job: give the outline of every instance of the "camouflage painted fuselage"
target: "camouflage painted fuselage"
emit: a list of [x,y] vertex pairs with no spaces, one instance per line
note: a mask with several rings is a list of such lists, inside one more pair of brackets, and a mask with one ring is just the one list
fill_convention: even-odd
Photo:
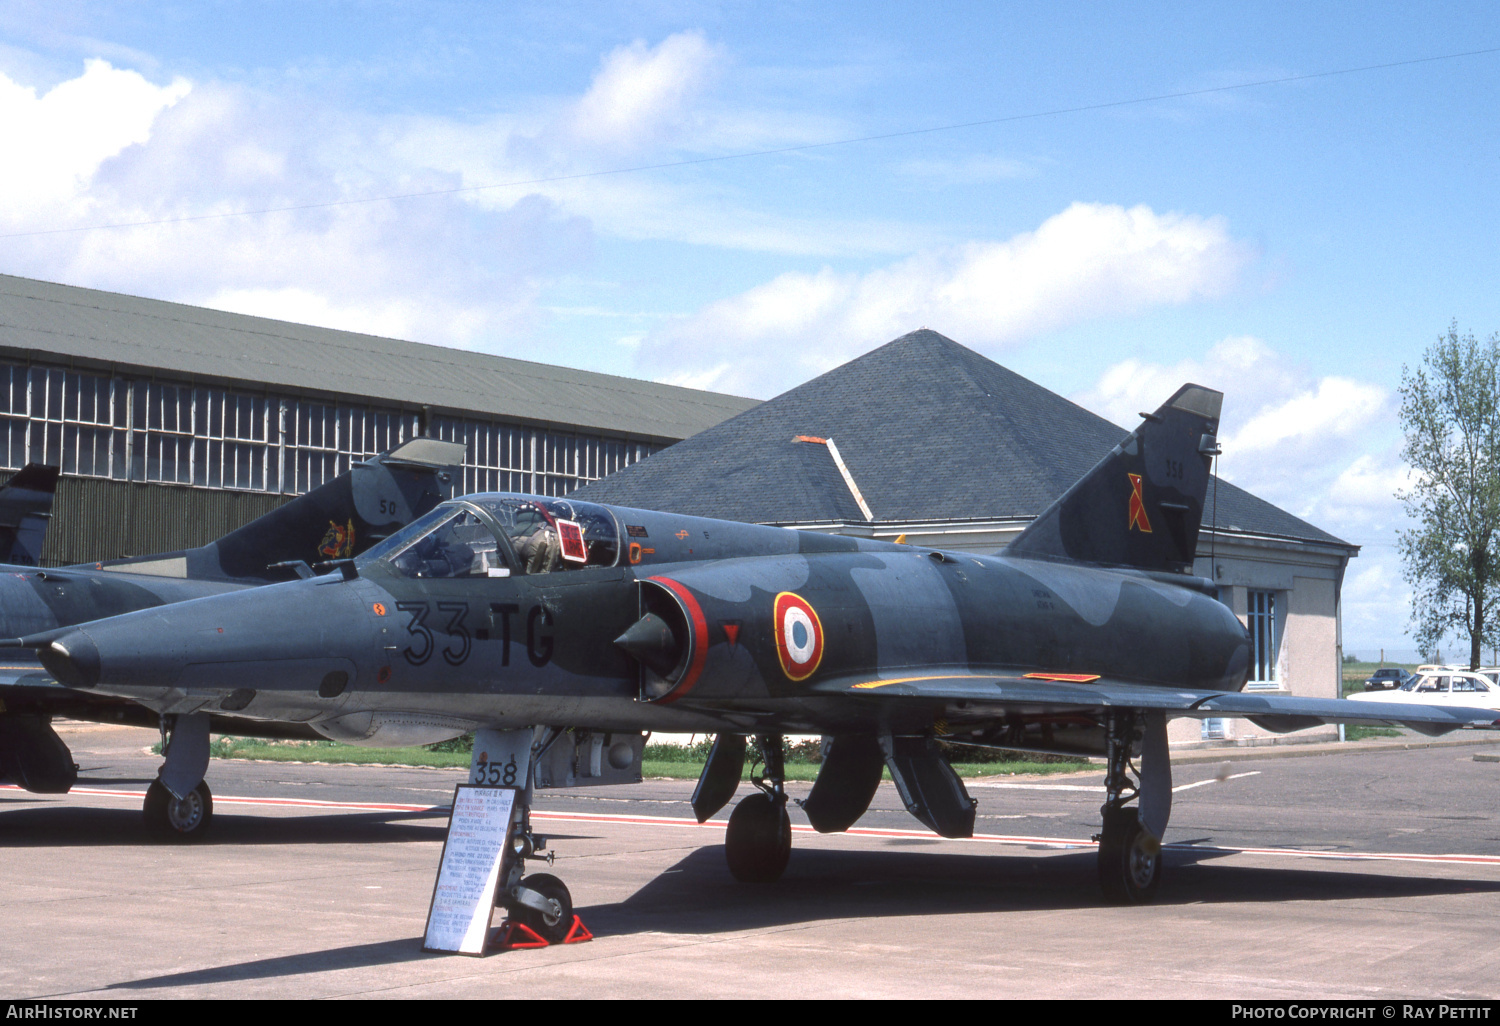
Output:
[[[331,575],[138,612],[85,626],[56,641],[67,657],[42,655],[64,682],[135,699],[165,713],[232,711],[242,717],[306,722],[329,738],[372,745],[428,742],[478,727],[548,725],[660,731],[903,732],[994,721],[994,709],[960,700],[895,704],[853,701],[825,690],[833,683],[891,681],[952,671],[1118,678],[1167,687],[1237,691],[1244,682],[1249,647],[1243,626],[1193,578],[1041,560],[964,554],[604,506],[630,542],[615,565],[528,576],[410,577],[383,559],[362,560],[356,576]],[[616,642],[652,610],[662,621],[664,664],[652,671]],[[1043,702],[1006,711],[1036,721],[1078,721],[1075,707]]]

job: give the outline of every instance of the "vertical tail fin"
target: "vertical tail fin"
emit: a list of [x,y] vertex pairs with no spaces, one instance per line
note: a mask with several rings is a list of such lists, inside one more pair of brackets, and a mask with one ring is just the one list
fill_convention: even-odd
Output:
[[28,463],[0,488],[0,562],[17,565],[39,566],[59,477],[59,467]]
[[444,501],[464,456],[464,444],[416,437],[392,450],[358,464],[324,484],[208,544],[196,549],[109,561],[102,566],[122,571],[209,580],[277,581],[291,576],[290,569],[273,569],[270,564],[303,562],[308,564],[354,556]]
[[[448,472],[456,472],[464,454],[464,444],[417,438],[351,468],[348,472],[209,544],[205,549],[213,552],[224,575],[233,578],[278,578],[283,575],[267,569],[270,563],[301,560],[308,563],[352,557],[447,499]],[[213,575],[208,566],[192,574],[194,559],[189,557],[190,576]]]
[[1041,515],[1005,550],[1005,555],[1041,557],[1152,570],[1191,572],[1216,445],[1222,393],[1187,383],[1153,414],[1145,414],[1143,423]]

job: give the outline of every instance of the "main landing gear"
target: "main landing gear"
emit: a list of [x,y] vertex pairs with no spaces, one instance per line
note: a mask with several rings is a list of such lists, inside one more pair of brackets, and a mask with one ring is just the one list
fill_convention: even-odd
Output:
[[212,794],[204,778],[209,759],[209,717],[205,714],[161,716],[161,730],[165,762],[147,791],[143,806],[145,824],[148,834],[156,840],[171,842],[192,842],[201,840],[206,836],[213,817]]
[[158,778],[152,782],[146,794],[143,810],[147,831],[155,839],[170,841],[200,841],[206,834],[213,815],[212,795],[206,781],[201,781],[181,799],[173,795]]
[[[1165,721],[1162,715],[1124,710],[1111,713],[1107,726],[1106,802],[1101,809],[1103,828],[1098,836],[1098,874],[1106,900],[1115,904],[1137,904],[1152,901],[1158,889],[1161,875],[1161,840],[1170,810],[1171,783],[1166,750]],[[1139,746],[1142,751],[1142,769],[1138,772],[1131,761],[1132,749]],[[1139,798],[1138,807],[1127,807],[1126,803]]]
[[786,809],[787,799],[784,788],[783,739],[781,735],[756,735],[755,740],[763,770],[752,782],[760,790],[740,801],[730,817],[725,837],[725,855],[731,874],[742,882],[762,883],[773,882],[781,877],[788,863],[791,847],[791,823]]

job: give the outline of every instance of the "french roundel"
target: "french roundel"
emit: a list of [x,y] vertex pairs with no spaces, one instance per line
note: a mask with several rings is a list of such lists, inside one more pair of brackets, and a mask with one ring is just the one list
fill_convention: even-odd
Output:
[[777,650],[783,671],[790,680],[799,681],[811,676],[820,664],[824,647],[823,633],[820,621],[813,607],[799,596],[788,591],[776,595],[774,610]]

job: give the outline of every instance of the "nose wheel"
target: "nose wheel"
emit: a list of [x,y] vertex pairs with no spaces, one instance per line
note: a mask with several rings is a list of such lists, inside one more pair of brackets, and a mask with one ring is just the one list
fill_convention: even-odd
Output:
[[569,890],[561,880],[551,874],[530,874],[523,878],[519,889],[508,910],[510,914],[548,942],[554,944],[563,943],[574,923],[573,904]]
[[760,791],[740,801],[730,816],[725,839],[725,854],[730,872],[738,881],[750,883],[767,883],[776,881],[782,876],[789,861],[791,846],[791,828],[784,788],[784,770],[782,754],[782,737],[778,735],[762,735],[755,738],[765,770],[752,781]]
[[201,840],[206,835],[213,816],[212,794],[206,781],[202,781],[182,798],[177,798],[159,779],[153,781],[147,791],[143,806],[145,824],[149,834],[155,839],[173,842],[189,842]]

